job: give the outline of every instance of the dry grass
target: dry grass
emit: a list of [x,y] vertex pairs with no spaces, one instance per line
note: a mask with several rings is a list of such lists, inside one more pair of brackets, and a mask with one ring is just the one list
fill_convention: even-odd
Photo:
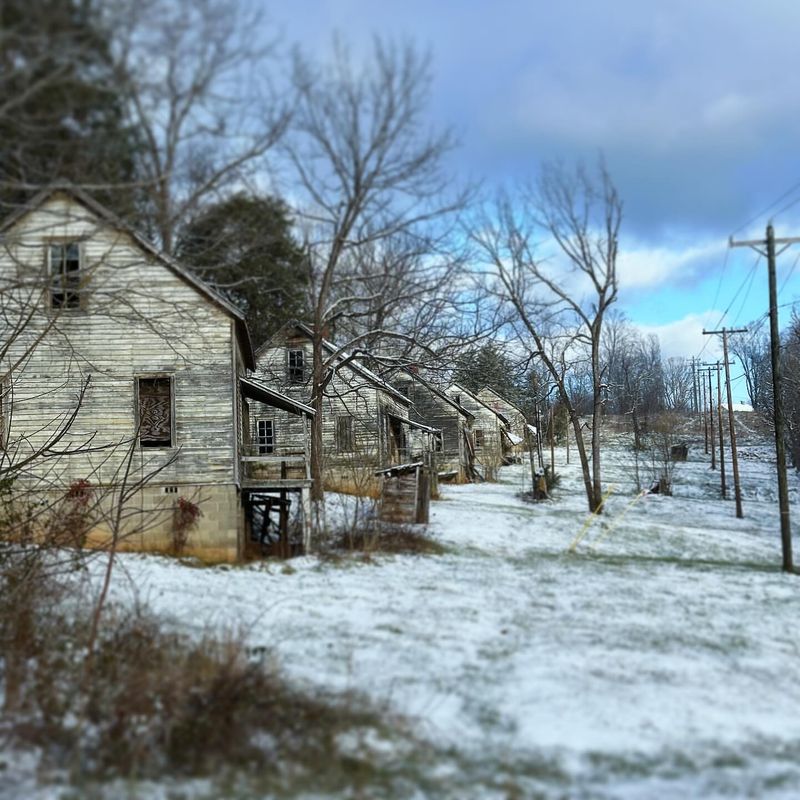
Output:
[[390,525],[383,523],[372,529],[360,529],[338,533],[332,539],[330,547],[335,551],[347,551],[371,554],[434,555],[442,555],[447,552],[445,546],[435,540],[421,527]]
[[251,653],[237,636],[193,638],[166,630],[160,620],[149,615],[111,608],[105,616],[89,667],[85,659],[89,625],[78,610],[86,607],[84,597],[70,596],[68,581],[60,586],[26,568],[23,573],[5,559],[0,590],[0,662],[6,704],[0,716],[0,728],[13,748],[41,752],[40,772],[56,771],[82,790],[114,779],[145,779],[238,776],[272,792],[298,783],[337,792],[355,783],[381,784],[385,770],[369,749],[352,748],[358,736],[410,742],[402,722],[377,711],[356,694],[311,693],[290,684],[264,661],[265,652]]

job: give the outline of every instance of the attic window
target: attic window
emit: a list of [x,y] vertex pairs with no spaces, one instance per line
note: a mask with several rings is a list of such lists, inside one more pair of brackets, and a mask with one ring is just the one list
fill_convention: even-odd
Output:
[[290,384],[302,384],[305,380],[305,352],[301,349],[290,349],[287,354],[288,372],[288,379]]
[[138,414],[139,442],[141,447],[154,448],[168,448],[174,446],[173,393],[172,378],[168,377],[137,378]]
[[51,244],[49,248],[49,268],[51,280],[50,299],[51,309],[73,309],[81,307],[80,285],[81,281],[81,249],[78,241],[69,243]]

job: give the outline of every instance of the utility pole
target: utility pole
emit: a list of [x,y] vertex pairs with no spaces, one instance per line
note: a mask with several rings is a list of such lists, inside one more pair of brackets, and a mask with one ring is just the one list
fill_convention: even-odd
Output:
[[731,446],[731,457],[732,461],[737,518],[743,518],[742,500],[735,426],[734,419],[732,393],[730,375],[730,363],[728,355],[728,333],[748,333],[748,328],[730,329],[724,327],[720,330],[710,331],[703,330],[704,335],[722,334],[723,342],[723,356],[725,367],[725,373],[729,426]]
[[722,421],[722,401],[721,384],[721,366],[719,361],[716,362],[717,384],[717,406],[718,414],[717,418],[719,437],[719,455],[721,486],[721,495],[722,499],[727,499],[726,471],[725,466],[724,437],[724,427]]
[[776,245],[782,245],[781,253],[792,244],[800,243],[800,237],[775,238],[772,222],[767,227],[765,240],[734,241],[731,237],[729,247],[751,247],[767,258],[769,291],[771,353],[772,367],[775,439],[782,549],[783,560],[782,567],[784,571],[794,572],[792,553],[791,531],[784,432],[784,420],[782,400],[782,371],[780,361],[780,334],[778,320],[776,267]]
[[[727,499],[726,474],[725,469],[724,446],[724,432],[722,423],[721,400],[721,381],[720,377],[721,363],[718,361],[705,364],[708,368],[709,380],[709,392],[712,393],[711,384],[711,375],[712,371],[716,371],[717,379],[717,421],[719,445],[719,459],[721,483],[721,495],[723,499]],[[712,450],[712,470],[714,467],[714,450]],[[713,421],[711,437],[713,445]]]
[[706,397],[705,382],[700,374],[701,370],[698,370],[698,375],[702,388],[702,410],[704,434],[704,451],[707,455],[709,451],[708,444],[708,420],[706,410]]
[[711,469],[716,470],[716,448],[714,440],[714,426],[713,403],[713,396],[711,374],[712,370],[710,367],[704,370],[708,378],[708,395],[709,421],[709,439],[711,450]]
[[696,366],[700,363],[700,359],[696,357],[692,357],[690,361],[692,372],[693,389],[692,396],[693,410],[697,415],[700,410]]

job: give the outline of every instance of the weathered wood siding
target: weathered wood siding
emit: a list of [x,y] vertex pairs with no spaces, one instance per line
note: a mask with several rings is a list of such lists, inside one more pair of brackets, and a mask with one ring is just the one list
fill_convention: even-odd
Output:
[[[75,408],[78,389],[89,378],[89,387],[63,447],[75,448],[86,442],[106,450],[61,459],[57,476],[61,483],[87,477],[96,482],[114,481],[136,430],[136,376],[170,375],[174,383],[175,448],[134,448],[135,476],[165,465],[158,482],[234,483],[236,455],[235,399],[237,347],[230,317],[144,251],[130,237],[99,222],[90,212],[66,196],[55,196],[18,222],[0,249],[0,272],[4,283],[19,278],[35,288],[31,300],[37,307],[29,325],[12,347],[7,364],[36,337],[50,328],[27,362],[12,372],[14,391],[11,439],[23,439],[32,449],[44,444],[56,420]],[[81,241],[83,266],[82,308],[52,311],[45,278],[47,246],[52,241]],[[22,290],[15,293],[23,307]]]
[[507,441],[506,450],[519,458],[525,451],[526,427],[527,422],[521,410],[490,388],[486,387],[476,394],[478,398],[495,410],[503,414],[509,421],[509,431],[524,441],[512,446]]
[[[471,434],[474,447],[476,465],[483,468],[486,477],[493,477],[503,462],[502,423],[498,416],[490,409],[464,388],[454,384],[445,391],[448,396],[458,400],[462,406],[474,416]],[[483,436],[483,442],[479,445],[477,431],[481,431]]]
[[412,403],[410,415],[413,419],[441,431],[442,439],[442,449],[436,455],[437,469],[442,472],[451,471],[458,471],[460,480],[466,480],[467,461],[464,444],[464,437],[468,430],[467,418],[422,381],[407,373],[402,373],[392,379],[393,385],[405,391]]
[[[336,483],[353,471],[366,472],[404,460],[408,453],[399,453],[393,444],[387,415],[408,419],[408,404],[377,386],[348,365],[337,370],[326,388],[322,419],[324,468],[329,479]],[[256,376],[261,381],[296,399],[309,404],[312,396],[311,383],[312,345],[306,336],[299,336],[290,332],[272,339],[268,346],[258,350]],[[338,448],[336,435],[337,417],[352,417],[353,446],[351,450],[343,452]],[[291,350],[303,350],[306,368],[303,383],[290,382],[287,352]]]

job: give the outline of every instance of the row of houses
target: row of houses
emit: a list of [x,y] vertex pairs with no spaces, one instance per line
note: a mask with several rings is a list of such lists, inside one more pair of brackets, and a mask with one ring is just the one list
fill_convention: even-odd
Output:
[[[124,548],[165,550],[173,547],[187,508],[195,509],[186,550],[214,560],[236,560],[274,540],[273,531],[286,532],[292,519],[303,533],[302,547],[309,547],[310,429],[315,413],[311,405],[312,330],[301,322],[290,323],[255,350],[242,313],[194,275],[156,249],[81,190],[62,186],[45,190],[0,227],[0,273],[4,346],[0,352],[0,474],[13,482],[17,496],[46,498],[55,514],[79,486],[85,506],[90,492],[98,521],[86,534],[90,542],[103,543],[113,534]],[[414,368],[398,368],[379,374],[362,359],[352,359],[328,342],[324,344],[333,369],[325,393],[322,424],[324,478],[328,488],[374,493],[381,472],[403,464],[428,463],[442,478],[460,481],[492,478],[501,464],[520,457],[526,428],[524,414],[489,388],[475,394],[456,384],[441,387]],[[125,496],[125,513],[112,517],[110,508]],[[292,549],[286,536],[275,540],[286,555]],[[130,489],[123,494],[114,489],[122,484]]]

